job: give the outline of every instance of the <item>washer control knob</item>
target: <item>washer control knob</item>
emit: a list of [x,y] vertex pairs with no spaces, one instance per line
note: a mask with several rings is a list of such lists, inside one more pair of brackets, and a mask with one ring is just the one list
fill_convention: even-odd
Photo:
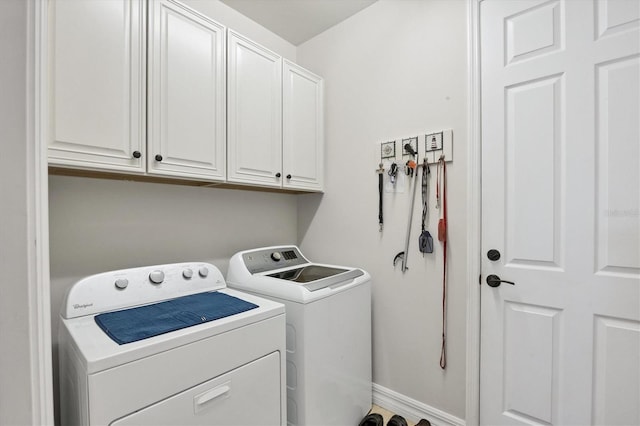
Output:
[[185,279],[191,279],[193,275],[193,270],[189,268],[188,268],[184,270],[182,274]]
[[275,252],[271,253],[271,259],[277,262],[281,260],[282,256],[281,256],[280,252]]
[[208,276],[209,272],[208,268],[204,267],[201,267],[199,270],[199,274],[202,278],[206,278]]
[[165,277],[164,273],[160,270],[156,270],[152,272],[151,272],[149,276],[149,280],[154,284],[159,284],[163,282]]
[[124,278],[120,278],[115,281],[115,287],[121,290],[125,289],[128,285],[128,279]]

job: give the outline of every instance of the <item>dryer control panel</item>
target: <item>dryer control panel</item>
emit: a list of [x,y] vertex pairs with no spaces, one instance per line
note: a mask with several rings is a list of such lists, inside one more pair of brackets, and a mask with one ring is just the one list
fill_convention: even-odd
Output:
[[211,264],[202,262],[190,262],[149,266],[111,271],[89,276],[77,282],[69,289],[60,314],[66,319],[89,315],[152,303],[197,293],[218,290],[226,287],[226,283],[222,274],[217,267]]
[[243,261],[248,271],[252,274],[300,265],[310,263],[300,252],[294,245],[289,247],[282,247],[263,249],[247,252],[242,255]]

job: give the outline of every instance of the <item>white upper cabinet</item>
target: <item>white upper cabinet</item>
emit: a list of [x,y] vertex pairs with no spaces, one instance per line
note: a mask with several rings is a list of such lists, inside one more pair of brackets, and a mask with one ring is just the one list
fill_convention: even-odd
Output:
[[324,144],[323,133],[323,83],[321,78],[289,61],[284,60],[283,67],[283,167],[283,188],[320,191],[323,187]]
[[148,115],[148,152],[147,165],[149,174],[155,174],[211,180],[225,180],[225,152],[226,137],[225,128],[225,27],[173,0],[152,0],[149,4],[149,72]]
[[183,4],[180,0],[49,0],[49,164],[58,167],[220,182],[306,191],[323,191],[323,83],[321,78]]
[[282,187],[282,84],[281,76],[282,68],[282,60],[280,56],[230,30],[228,36],[228,137],[227,143],[228,181],[233,182],[278,187]]
[[49,2],[50,77],[49,84],[50,95],[49,112],[49,158],[52,165],[86,168],[117,170],[132,173],[144,171],[145,142],[145,9],[146,2],[135,0],[111,0],[89,1],[57,0]]

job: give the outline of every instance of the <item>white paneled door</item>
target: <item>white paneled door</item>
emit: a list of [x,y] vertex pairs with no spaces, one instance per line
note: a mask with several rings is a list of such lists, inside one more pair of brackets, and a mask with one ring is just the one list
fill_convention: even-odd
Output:
[[[486,425],[541,424],[582,425],[640,425],[640,0],[485,0],[480,3],[482,96],[482,234],[481,423]],[[486,283],[490,275],[512,282],[493,287]]]

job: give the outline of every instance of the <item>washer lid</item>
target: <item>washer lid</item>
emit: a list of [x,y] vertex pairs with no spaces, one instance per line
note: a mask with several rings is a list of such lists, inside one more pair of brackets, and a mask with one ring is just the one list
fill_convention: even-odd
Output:
[[364,275],[364,272],[358,269],[350,270],[337,267],[332,267],[312,264],[298,268],[286,270],[266,275],[266,276],[301,283],[308,291],[313,291],[339,284],[357,277]]
[[329,264],[312,263],[307,260],[296,246],[273,246],[238,252],[231,257],[227,273],[227,282],[229,286],[256,294],[297,303],[307,304],[353,288],[369,282],[371,278],[367,272],[353,267]]

